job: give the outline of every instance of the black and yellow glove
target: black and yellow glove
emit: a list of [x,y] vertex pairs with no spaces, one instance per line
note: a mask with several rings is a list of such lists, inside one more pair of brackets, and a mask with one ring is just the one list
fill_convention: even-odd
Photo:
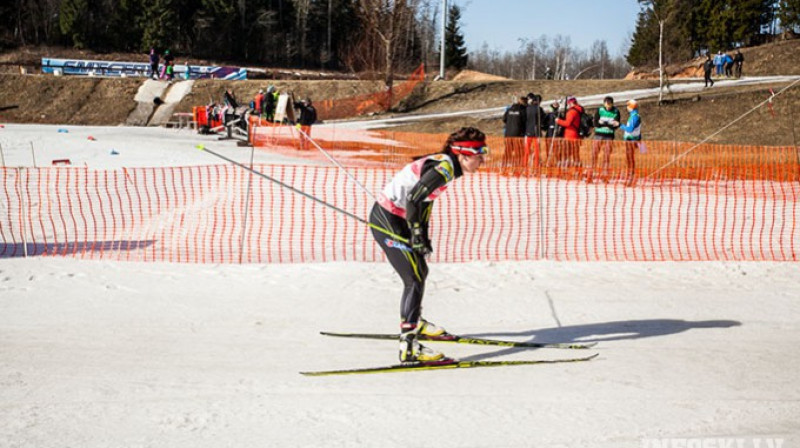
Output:
[[425,232],[420,223],[410,223],[411,235],[411,240],[410,242],[412,250],[417,254],[423,257],[428,256],[432,251],[431,244]]

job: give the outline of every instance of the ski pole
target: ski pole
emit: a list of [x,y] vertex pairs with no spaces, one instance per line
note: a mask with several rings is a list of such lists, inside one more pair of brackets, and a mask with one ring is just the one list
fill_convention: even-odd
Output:
[[388,230],[374,224],[360,217],[328,203],[314,196],[293,187],[287,184],[256,170],[207,148],[203,145],[197,145],[196,147],[201,150],[217,157],[243,169],[254,174],[270,181],[282,187],[318,203],[333,210],[362,223],[373,229],[378,231],[390,237],[399,242],[409,244],[409,240]]
[[331,155],[324,149],[305,132],[301,128],[296,129],[301,136],[301,138],[305,138],[318,150],[335,165],[342,171],[344,172],[346,176],[362,189],[363,191],[369,195],[372,200],[377,200],[374,194],[369,190],[361,183],[343,166]]

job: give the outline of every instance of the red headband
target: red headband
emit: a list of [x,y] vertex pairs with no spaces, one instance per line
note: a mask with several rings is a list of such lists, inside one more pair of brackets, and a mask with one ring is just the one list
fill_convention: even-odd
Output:
[[467,156],[475,155],[479,155],[488,154],[489,149],[486,145],[485,141],[455,141],[450,146],[451,150],[456,154],[469,155]]

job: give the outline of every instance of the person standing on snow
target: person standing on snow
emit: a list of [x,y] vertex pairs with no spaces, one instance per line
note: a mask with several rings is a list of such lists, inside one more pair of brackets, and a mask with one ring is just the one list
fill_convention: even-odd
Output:
[[729,78],[733,77],[733,71],[732,71],[734,63],[734,59],[726,52],[723,56],[725,76]]
[[266,120],[271,123],[274,121],[274,117],[279,96],[279,94],[273,85],[270,85],[268,88],[264,98],[264,105],[263,110],[266,116]]
[[714,84],[712,77],[712,72],[714,65],[710,55],[708,53],[706,56],[706,60],[703,65],[705,87],[709,87],[709,83],[712,88]]
[[[404,288],[401,303],[400,347],[399,358],[401,362],[428,362],[441,360],[445,355],[419,344],[418,336],[447,338],[448,334],[445,330],[421,317],[421,307],[428,270],[426,258],[433,250],[428,234],[429,222],[434,200],[443,193],[451,182],[466,173],[477,172],[488,153],[485,134],[476,128],[464,127],[449,136],[441,152],[417,158],[395,175],[380,194],[370,214],[370,222],[373,236],[404,283]],[[399,237],[406,240],[408,244],[398,241]]]
[[741,78],[744,59],[744,57],[740,50],[741,49],[737,49],[735,55],[733,59],[735,70],[735,74],[736,78]]
[[300,150],[307,150],[311,132],[311,127],[317,120],[317,113],[315,107],[314,107],[310,98],[305,98],[307,99],[295,103],[294,107],[300,110],[300,115],[296,125],[301,132],[299,136],[299,144]]
[[262,113],[262,109],[264,100],[264,89],[259,89],[257,93],[254,97],[252,105],[252,109],[254,110],[254,113],[260,117]]
[[505,150],[503,156],[503,168],[510,172],[518,169],[522,164],[524,139],[526,124],[526,118],[527,98],[523,96],[518,98],[516,103],[512,104],[505,112],[503,116],[503,122],[505,125]]
[[151,48],[149,56],[150,70],[150,79],[158,79],[159,65],[159,59],[160,59],[159,55],[156,51],[155,48]]
[[527,97],[528,101],[526,110],[525,139],[525,150],[523,162],[523,167],[526,171],[531,154],[531,149],[533,149],[533,165],[536,169],[540,164],[540,158],[539,139],[542,133],[542,125],[544,118],[544,112],[540,105],[541,100],[541,96],[529,92]]
[[626,146],[627,177],[626,182],[626,186],[633,186],[635,181],[634,179],[635,169],[635,150],[639,147],[641,139],[641,128],[642,122],[639,115],[638,104],[636,100],[632,99],[627,102],[627,110],[629,114],[627,124],[619,126],[624,132],[624,138]]
[[566,158],[565,162],[569,166],[580,167],[580,153],[581,137],[579,133],[581,115],[584,111],[583,107],[578,104],[577,100],[573,95],[566,98],[566,111],[564,119],[556,119],[556,125],[564,129],[564,144],[566,148]]
[[587,183],[593,182],[593,172],[596,167],[599,152],[603,150],[602,171],[602,178],[607,183],[610,166],[610,156],[612,151],[615,131],[620,125],[621,118],[619,110],[614,105],[613,97],[607,96],[604,100],[604,104],[597,111],[594,118],[594,123],[596,123],[594,139],[592,147],[592,152],[591,165],[587,174]]

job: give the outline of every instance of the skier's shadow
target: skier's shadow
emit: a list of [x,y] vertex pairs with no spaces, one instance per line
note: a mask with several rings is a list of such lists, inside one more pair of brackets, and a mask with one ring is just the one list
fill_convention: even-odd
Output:
[[[541,343],[556,342],[574,342],[579,343],[620,341],[671,335],[694,329],[729,328],[742,325],[740,321],[726,320],[690,321],[674,319],[650,319],[607,322],[590,324],[556,327],[518,332],[501,332],[470,334],[471,337],[497,338],[514,338],[518,340]],[[510,348],[494,352],[461,359],[478,360],[521,351],[526,349]]]

